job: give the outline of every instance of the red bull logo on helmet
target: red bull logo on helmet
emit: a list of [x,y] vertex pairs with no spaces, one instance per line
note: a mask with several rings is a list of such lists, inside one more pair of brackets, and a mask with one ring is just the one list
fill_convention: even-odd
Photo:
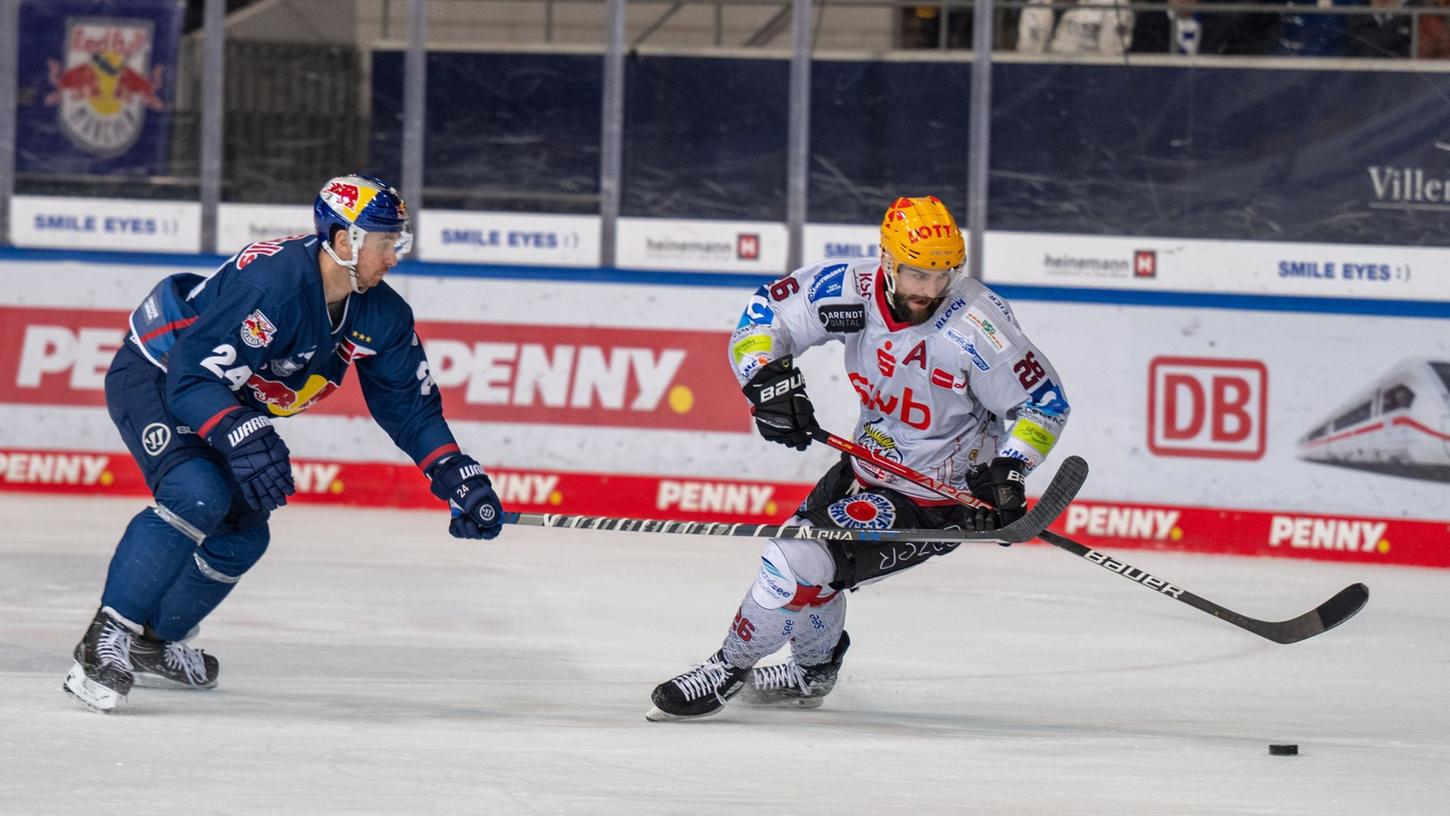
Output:
[[358,185],[340,182],[332,182],[326,190],[325,195],[331,196],[335,204],[346,210],[356,210],[359,196],[359,190]]
[[379,191],[372,187],[341,181],[333,181],[322,192],[322,196],[333,210],[346,217],[348,221],[355,221],[366,206],[375,198]]
[[100,159],[122,155],[138,140],[147,111],[162,111],[167,106],[159,95],[163,85],[163,66],[152,66],[153,24],[145,19],[79,18],[68,20],[63,60],[49,59],[49,79],[52,87],[44,104],[57,107],[62,130],[77,148]]

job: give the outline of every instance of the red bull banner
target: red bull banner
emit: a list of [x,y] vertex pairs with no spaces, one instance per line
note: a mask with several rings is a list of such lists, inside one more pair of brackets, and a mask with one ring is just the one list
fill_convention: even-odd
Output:
[[126,3],[55,0],[44,3],[23,3],[20,11],[19,90],[17,141],[17,171],[21,173],[166,175],[169,158],[169,130],[175,95],[177,55],[185,4],[179,0],[130,0]]

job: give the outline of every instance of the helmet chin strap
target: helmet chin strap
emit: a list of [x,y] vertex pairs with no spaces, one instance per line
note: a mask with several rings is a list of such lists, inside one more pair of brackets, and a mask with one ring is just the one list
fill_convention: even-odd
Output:
[[352,248],[353,257],[348,260],[341,259],[329,241],[323,242],[322,246],[333,261],[344,268],[347,272],[353,293],[362,294],[363,290],[359,284],[356,267],[358,251],[367,233],[355,225],[349,228],[348,235]]

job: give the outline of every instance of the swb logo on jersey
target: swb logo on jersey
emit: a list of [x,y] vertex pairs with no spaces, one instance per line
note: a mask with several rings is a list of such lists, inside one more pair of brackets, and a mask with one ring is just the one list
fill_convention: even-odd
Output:
[[831,519],[840,527],[860,529],[889,529],[895,521],[896,513],[894,506],[883,496],[872,493],[863,493],[858,495],[841,499],[828,506],[827,511]]

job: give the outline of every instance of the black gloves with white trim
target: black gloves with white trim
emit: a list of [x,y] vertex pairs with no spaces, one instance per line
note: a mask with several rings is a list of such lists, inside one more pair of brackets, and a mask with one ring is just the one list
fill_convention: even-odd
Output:
[[1026,465],[1023,461],[1008,457],[995,457],[988,466],[988,483],[993,503],[1000,520],[1000,526],[1005,526],[1021,518],[1026,512],[1026,500],[1025,487]]
[[431,492],[441,500],[448,502],[454,513],[448,530],[456,538],[493,539],[500,533],[503,520],[503,509],[500,501],[481,465],[469,455],[454,454],[432,465],[428,473],[431,483]]
[[803,374],[794,366],[793,357],[788,354],[761,367],[742,388],[751,405],[757,429],[765,439],[803,451],[810,446],[813,434],[821,430],[814,416],[814,408],[806,392]]
[[[973,495],[991,505],[978,507],[961,506],[953,518],[965,531],[988,532],[1004,527],[1022,517],[1026,513],[1025,480],[1026,466],[1024,462],[1008,457],[996,457],[989,463],[981,477],[973,477]],[[1012,546],[1004,541],[1001,546]]]

